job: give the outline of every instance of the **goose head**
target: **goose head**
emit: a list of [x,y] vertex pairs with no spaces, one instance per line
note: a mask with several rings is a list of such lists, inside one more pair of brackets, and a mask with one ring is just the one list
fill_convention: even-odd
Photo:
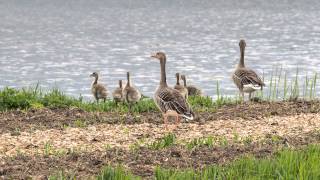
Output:
[[157,52],[156,54],[151,55],[151,57],[155,58],[161,61],[165,61],[164,62],[166,61],[166,57],[165,53],[161,52]]
[[181,78],[184,84],[185,87],[186,85],[186,76],[185,75],[181,75]]
[[240,50],[244,50],[246,46],[246,44],[245,40],[241,39],[239,43]]
[[98,77],[98,73],[97,72],[93,72],[90,76],[91,77],[97,78]]
[[181,75],[181,78],[184,82],[186,79],[185,75]]

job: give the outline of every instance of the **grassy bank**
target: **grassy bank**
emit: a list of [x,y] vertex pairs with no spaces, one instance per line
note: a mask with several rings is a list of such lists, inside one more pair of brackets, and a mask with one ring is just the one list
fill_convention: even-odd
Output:
[[[65,95],[64,93],[57,89],[53,89],[48,91],[43,91],[38,85],[33,88],[14,89],[6,87],[0,91],[0,111],[4,111],[12,109],[21,109],[25,110],[31,108],[40,108],[44,107],[55,108],[76,107],[88,111],[115,112],[128,112],[128,108],[126,104],[119,104],[117,105],[111,100],[106,101],[105,103],[101,102],[98,104],[92,101],[84,101],[82,97],[77,98]],[[256,96],[255,100],[264,101],[295,100],[299,98],[306,100],[313,100],[317,98],[317,80],[318,76],[316,73],[309,77],[306,73],[302,81],[297,68],[296,75],[291,79],[287,78],[286,72],[280,67],[273,70],[269,78],[265,82],[267,86],[261,91],[257,91],[255,95]],[[189,103],[195,111],[201,112],[205,111],[214,112],[218,107],[229,104],[234,104],[238,103],[242,100],[239,96],[233,97],[228,97],[223,94],[220,88],[218,80],[216,83],[215,99],[208,97],[189,97]],[[144,97],[140,102],[134,105],[132,111],[138,113],[159,111],[151,98]]]
[[[173,179],[171,180],[194,179],[320,179],[320,145],[310,145],[300,150],[285,149],[276,153],[272,156],[259,159],[249,155],[238,159],[226,165],[213,165],[200,170],[188,169],[169,169],[158,167],[154,170],[154,179],[161,180]],[[142,178],[134,175],[120,166],[113,168],[109,166],[103,169],[99,175],[94,178],[99,180],[108,179],[120,180],[131,179],[142,179]],[[48,178],[52,180],[61,179],[73,179],[75,175],[67,175],[61,172],[60,172]]]
[[[17,109],[26,110],[32,108],[37,109],[45,107],[52,108],[59,108],[76,107],[88,111],[115,112],[128,112],[128,107],[126,103],[122,103],[116,104],[113,100],[108,100],[105,102],[95,103],[97,102],[84,101],[81,96],[78,98],[71,97],[66,95],[58,89],[54,89],[49,91],[42,91],[38,86],[34,88],[25,88],[21,89],[5,88],[0,91],[0,111],[4,111],[12,109]],[[214,111],[218,107],[225,104],[231,104],[239,102],[237,99],[219,97],[217,100],[214,100],[209,97],[190,97],[189,102],[193,108],[197,111]],[[145,97],[132,107],[132,111],[137,113],[146,112],[154,112],[159,111],[154,103],[153,99]]]

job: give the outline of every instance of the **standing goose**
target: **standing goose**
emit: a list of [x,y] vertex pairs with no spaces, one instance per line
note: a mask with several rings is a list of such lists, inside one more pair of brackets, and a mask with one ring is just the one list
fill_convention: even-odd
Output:
[[91,86],[91,90],[94,97],[96,100],[98,104],[99,100],[99,99],[103,99],[105,103],[107,96],[107,90],[102,84],[98,83],[98,80],[99,76],[97,72],[93,72],[90,76],[90,77],[94,77],[95,78]]
[[125,100],[128,103],[130,112],[131,110],[131,104],[136,103],[140,100],[141,96],[141,94],[138,89],[131,85],[130,73],[128,71],[127,73],[127,83],[123,91],[123,96]]
[[240,50],[240,54],[241,54],[239,63],[236,68],[232,76],[232,78],[234,82],[238,88],[241,94],[243,99],[244,99],[244,93],[249,93],[249,100],[251,100],[251,93],[255,91],[260,89],[262,90],[265,85],[263,81],[261,79],[254,71],[250,69],[245,67],[244,60],[244,54],[246,45],[245,40],[240,40],[239,44]]
[[122,80],[119,80],[119,87],[114,90],[112,94],[113,96],[113,98],[116,103],[116,104],[120,102],[123,102],[124,98],[123,95],[123,91]]
[[180,74],[178,73],[176,73],[176,86],[175,84],[174,89],[178,90],[181,95],[186,99],[188,98],[188,92],[187,88],[182,85],[180,85]]
[[166,80],[166,72],[165,68],[166,62],[166,57],[164,53],[163,52],[159,52],[154,55],[150,56],[159,60],[160,60],[161,74],[160,84],[159,85],[155,92],[154,96],[154,100],[156,104],[162,113],[164,118],[164,122],[167,129],[167,120],[168,116],[172,116],[176,117],[176,121],[175,126],[176,127],[180,121],[178,117],[183,117],[189,120],[193,120],[194,116],[193,112],[192,111],[187,102],[181,94],[175,89],[168,87]]
[[202,90],[198,88],[195,86],[191,85],[187,86],[186,80],[186,76],[185,75],[181,75],[181,79],[182,79],[184,83],[184,87],[186,87],[188,92],[188,96],[203,96]]

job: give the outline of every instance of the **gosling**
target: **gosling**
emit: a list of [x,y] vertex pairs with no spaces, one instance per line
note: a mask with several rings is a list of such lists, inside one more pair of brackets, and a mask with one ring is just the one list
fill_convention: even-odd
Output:
[[182,85],[180,83],[180,74],[178,73],[176,73],[176,86],[175,84],[174,89],[178,90],[180,94],[185,98],[183,99],[188,99],[188,89]]
[[116,104],[116,106],[119,102],[123,102],[124,101],[123,92],[122,80],[119,80],[119,87],[114,90],[112,94],[114,100]]
[[138,102],[141,98],[141,94],[139,90],[133,86],[132,85],[130,77],[130,73],[128,71],[127,73],[127,83],[123,91],[123,97],[124,97],[126,102],[127,102],[129,106],[129,110],[131,111],[131,105]]
[[104,103],[105,102],[108,94],[107,90],[105,86],[99,83],[98,84],[98,80],[99,76],[97,72],[93,72],[90,76],[90,77],[94,77],[95,78],[93,82],[92,81],[91,90],[93,95],[97,102],[98,103],[99,103],[99,99],[103,99]]

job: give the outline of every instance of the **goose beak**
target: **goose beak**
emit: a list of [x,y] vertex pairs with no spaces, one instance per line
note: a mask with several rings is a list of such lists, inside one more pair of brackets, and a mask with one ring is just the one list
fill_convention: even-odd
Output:
[[151,54],[151,56],[149,57],[156,58],[157,58],[156,54]]

